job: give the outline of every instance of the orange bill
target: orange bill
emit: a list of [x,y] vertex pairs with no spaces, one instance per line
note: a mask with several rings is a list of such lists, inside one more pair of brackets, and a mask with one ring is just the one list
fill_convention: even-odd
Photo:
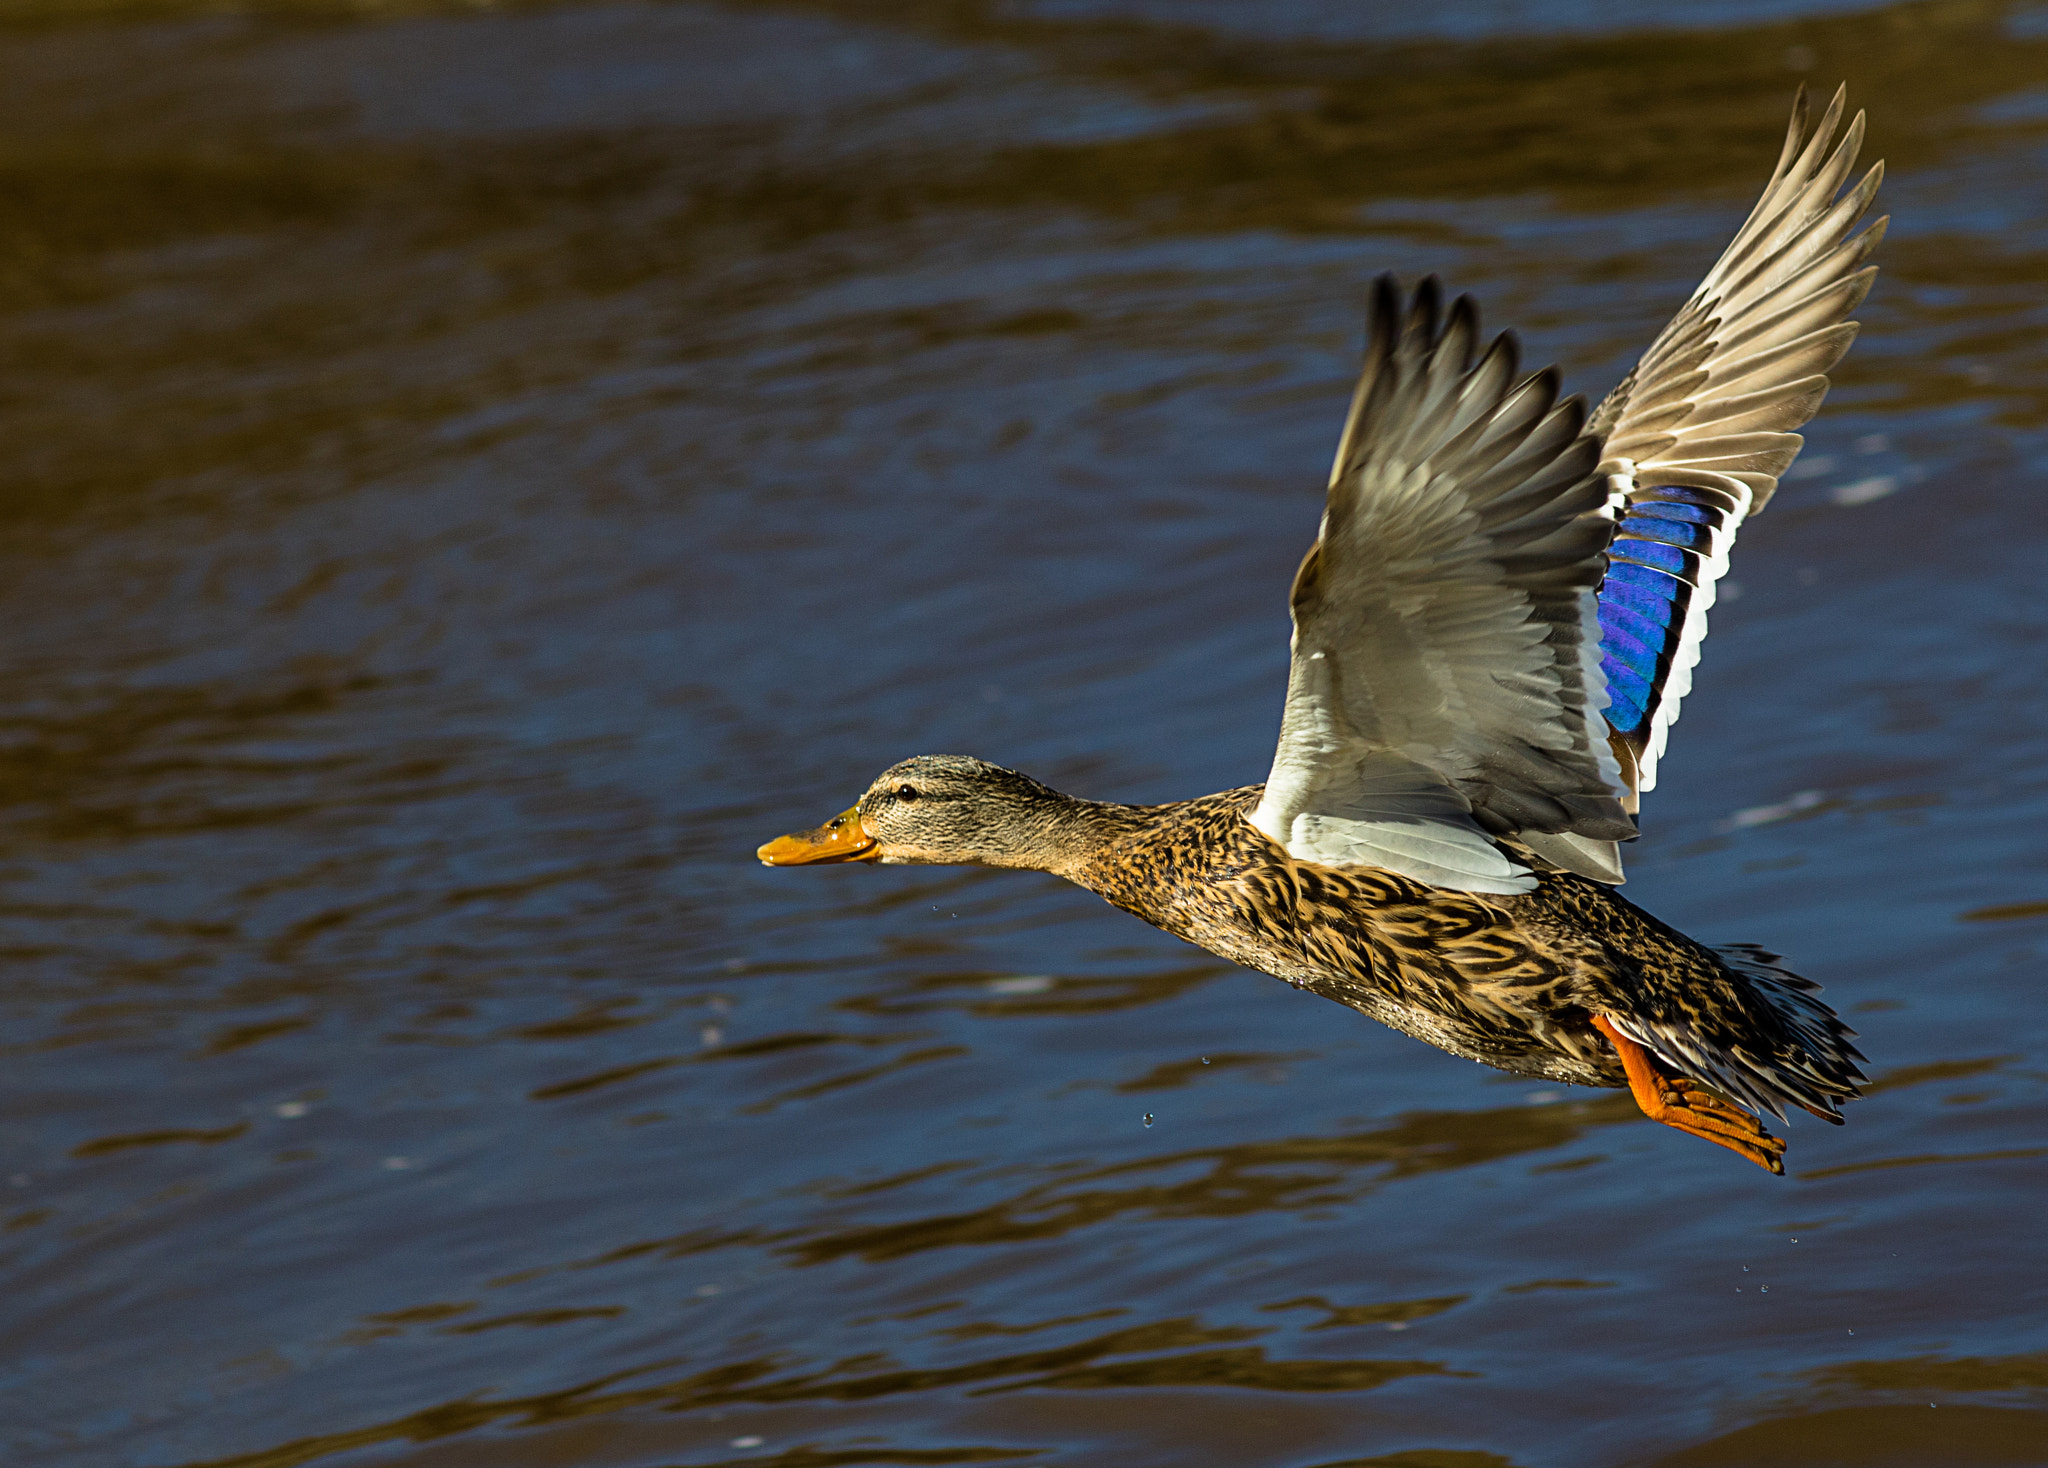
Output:
[[756,854],[764,864],[771,866],[878,860],[880,855],[876,840],[861,823],[857,806],[842,813],[824,826],[782,836],[759,847]]

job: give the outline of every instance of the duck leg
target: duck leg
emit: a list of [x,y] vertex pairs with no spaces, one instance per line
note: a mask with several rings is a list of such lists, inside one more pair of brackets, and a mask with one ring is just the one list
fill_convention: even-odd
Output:
[[1785,1142],[1767,1133],[1756,1118],[1692,1081],[1659,1073],[1646,1048],[1622,1035],[1604,1016],[1594,1015],[1592,1024],[1613,1043],[1623,1064],[1633,1097],[1649,1118],[1733,1150],[1775,1174],[1782,1175]]

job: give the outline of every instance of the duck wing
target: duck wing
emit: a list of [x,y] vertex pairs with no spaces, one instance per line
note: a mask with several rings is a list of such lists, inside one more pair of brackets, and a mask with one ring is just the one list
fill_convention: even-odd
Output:
[[1513,337],[1500,335],[1481,354],[1477,309],[1463,296],[1444,314],[1433,277],[1404,306],[1392,277],[1376,282],[1366,360],[1333,467],[1322,526],[1292,585],[1293,659],[1278,751],[1252,823],[1298,859],[1326,866],[1377,866],[1436,886],[1500,895],[1531,890],[1536,878],[1491,839],[1516,832],[1561,833],[1595,844],[1633,836],[1622,775],[1607,739],[1597,597],[1622,487],[1600,471],[1603,454],[1578,398],[1559,401],[1555,369],[1522,376]]
[[1722,257],[1632,371],[1595,411],[1588,429],[1604,441],[1602,470],[1618,487],[1618,522],[1599,599],[1602,667],[1610,698],[1607,713],[1633,813],[1640,792],[1649,790],[1707,632],[1707,614],[1741,523],[1764,507],[1804,441],[1795,431],[1814,416],[1830,384],[1826,374],[1846,352],[1858,328],[1846,318],[1866,296],[1877,269],[1865,263],[1884,234],[1885,218],[1856,233],[1883,176],[1880,162],[1844,193],[1864,136],[1861,111],[1835,144],[1845,101],[1842,89],[1809,134],[1807,97],[1801,89],[1772,181]]
[[1322,529],[1294,581],[1294,652],[1279,749],[1253,824],[1305,862],[1382,867],[1430,884],[1492,894],[1528,891],[1535,879],[1492,838],[1511,835],[1547,862],[1605,882],[1622,880],[1618,853],[1691,681],[1715,591],[1740,524],[1771,497],[1857,328],[1845,319],[1868,292],[1885,219],[1856,232],[1883,175],[1880,163],[1843,193],[1864,137],[1860,112],[1837,143],[1843,91],[1812,130],[1802,89],[1774,175],[1749,218],[1693,296],[1588,421],[1577,398],[1558,403],[1555,369],[1518,378],[1514,338],[1499,336],[1476,362],[1477,312],[1462,296],[1443,320],[1437,283],[1426,281],[1405,309],[1390,277],[1377,283],[1367,357],[1333,468]]

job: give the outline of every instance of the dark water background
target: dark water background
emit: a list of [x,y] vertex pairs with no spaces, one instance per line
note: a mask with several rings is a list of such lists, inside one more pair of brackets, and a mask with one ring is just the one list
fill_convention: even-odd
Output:
[[[975,0],[427,8],[0,3],[0,671],[5,1137],[0,1173],[0,1460],[8,1464],[652,1468],[1013,1463],[1222,1468],[1957,1468],[2048,1464],[2048,691],[2048,358],[2048,7],[1730,0],[1673,11],[1649,0],[1511,0],[1426,6],[1308,0]],[[974,751],[1093,797],[1165,800],[1260,778],[1285,676],[1284,584],[1313,527],[1373,272],[1438,270],[1591,394],[1609,387],[1718,251],[1764,179],[1800,78],[1867,105],[1896,223],[1863,335],[1779,500],[1749,529],[1632,868],[1631,897],[1702,937],[1782,948],[1853,1017],[1880,1081],[1842,1130],[1795,1122],[1786,1180],[1640,1118],[1625,1097],[1508,1080],[1186,948],[1048,877],[936,869],[764,871],[753,845],[842,809],[881,766],[916,751]]]

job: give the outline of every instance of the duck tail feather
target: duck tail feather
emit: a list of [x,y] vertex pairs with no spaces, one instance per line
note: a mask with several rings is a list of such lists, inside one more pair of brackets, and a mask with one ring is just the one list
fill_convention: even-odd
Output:
[[1784,967],[1778,955],[1755,945],[1737,944],[1711,949],[1729,978],[1756,1004],[1743,1024],[1701,1023],[1701,1016],[1613,1016],[1613,1022],[1629,1037],[1649,1048],[1675,1070],[1709,1086],[1758,1115],[1769,1113],[1783,1121],[1787,1101],[1832,1124],[1842,1124],[1838,1102],[1856,1098],[1866,1078],[1856,1064],[1866,1059],[1852,1043],[1856,1033],[1819,996],[1822,986]]

